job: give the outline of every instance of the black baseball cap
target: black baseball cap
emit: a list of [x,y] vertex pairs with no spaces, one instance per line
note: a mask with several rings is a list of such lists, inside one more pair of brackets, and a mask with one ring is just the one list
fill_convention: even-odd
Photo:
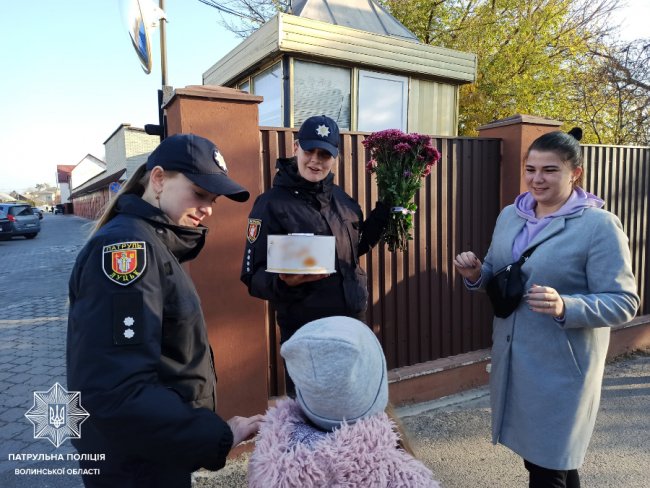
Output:
[[338,157],[339,133],[339,128],[336,122],[332,119],[324,115],[313,116],[304,121],[299,130],[297,137],[300,147],[304,150],[311,150],[319,148],[327,151],[334,157]]
[[145,169],[150,170],[157,166],[170,171],[178,171],[204,190],[217,195],[223,195],[235,201],[244,202],[248,200],[250,195],[246,189],[227,176],[228,170],[224,159],[216,145],[207,139],[193,134],[176,134],[164,139],[156,149],[149,155]]

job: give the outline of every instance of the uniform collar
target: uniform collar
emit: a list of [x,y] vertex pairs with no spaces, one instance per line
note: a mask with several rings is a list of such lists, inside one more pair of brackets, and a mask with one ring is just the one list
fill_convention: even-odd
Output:
[[195,228],[177,225],[171,221],[167,215],[135,194],[127,194],[119,197],[116,207],[117,214],[130,215],[145,220],[154,228],[157,235],[181,263],[195,258],[204,246],[208,228],[202,225]]
[[290,158],[279,158],[276,163],[277,172],[273,182],[273,186],[284,187],[310,194],[323,203],[328,202],[331,196],[334,184],[333,182],[334,174],[330,172],[327,177],[318,182],[312,182],[308,181],[301,176],[298,171],[297,161],[295,157]]

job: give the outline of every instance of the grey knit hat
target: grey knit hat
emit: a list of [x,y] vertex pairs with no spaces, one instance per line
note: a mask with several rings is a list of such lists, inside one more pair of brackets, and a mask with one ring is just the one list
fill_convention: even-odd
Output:
[[326,430],[331,430],[340,426],[341,422],[353,423],[362,418],[384,411],[388,402],[388,389],[386,361],[380,344],[372,330],[362,322],[348,317],[334,316],[310,322],[299,329],[281,348],[281,354],[285,360],[288,372],[296,386],[296,398],[304,413],[313,423]]

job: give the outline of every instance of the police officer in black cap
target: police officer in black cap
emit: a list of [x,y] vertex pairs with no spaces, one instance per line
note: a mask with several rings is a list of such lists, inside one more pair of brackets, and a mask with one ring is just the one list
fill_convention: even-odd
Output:
[[257,431],[262,416],[235,417],[225,422],[216,413],[216,377],[204,319],[196,290],[181,264],[197,256],[204,245],[207,229],[201,222],[212,213],[212,205],[220,194],[241,203],[249,198],[249,192],[228,177],[226,165],[217,147],[210,140],[191,134],[178,134],[165,139],[130,179],[99,220],[94,233],[77,258],[69,283],[70,306],[67,345],[67,367],[68,389],[80,392],[81,404],[91,415],[81,426],[81,437],[73,442],[81,454],[92,454],[81,459],[86,487],[191,487],[191,471],[201,468],[217,470],[223,467],[230,449]]
[[[349,316],[365,322],[368,296],[366,272],[360,267],[359,258],[377,244],[389,218],[389,207],[380,201],[365,221],[358,203],[333,182],[334,176],[331,171],[337,160],[340,135],[337,123],[329,117],[322,115],[308,118],[301,126],[294,144],[294,157],[278,159],[272,188],[258,197],[249,216],[246,247],[241,276],[251,295],[272,302],[276,310],[276,317],[281,333],[281,343],[285,342],[303,325],[311,321],[330,316]],[[266,272],[267,235],[285,235],[292,233],[306,233],[335,236],[336,272],[331,274],[278,274]],[[290,377],[285,375],[288,395],[294,396],[294,388]]]

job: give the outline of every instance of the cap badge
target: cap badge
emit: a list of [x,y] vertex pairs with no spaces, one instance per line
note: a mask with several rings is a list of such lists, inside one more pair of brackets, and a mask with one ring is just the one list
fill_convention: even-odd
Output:
[[323,137],[327,137],[330,135],[330,131],[328,127],[322,124],[317,127],[316,132],[318,136]]
[[215,149],[213,155],[214,159],[216,163],[219,167],[221,169],[225,172],[227,173],[228,171],[225,160],[218,150]]

